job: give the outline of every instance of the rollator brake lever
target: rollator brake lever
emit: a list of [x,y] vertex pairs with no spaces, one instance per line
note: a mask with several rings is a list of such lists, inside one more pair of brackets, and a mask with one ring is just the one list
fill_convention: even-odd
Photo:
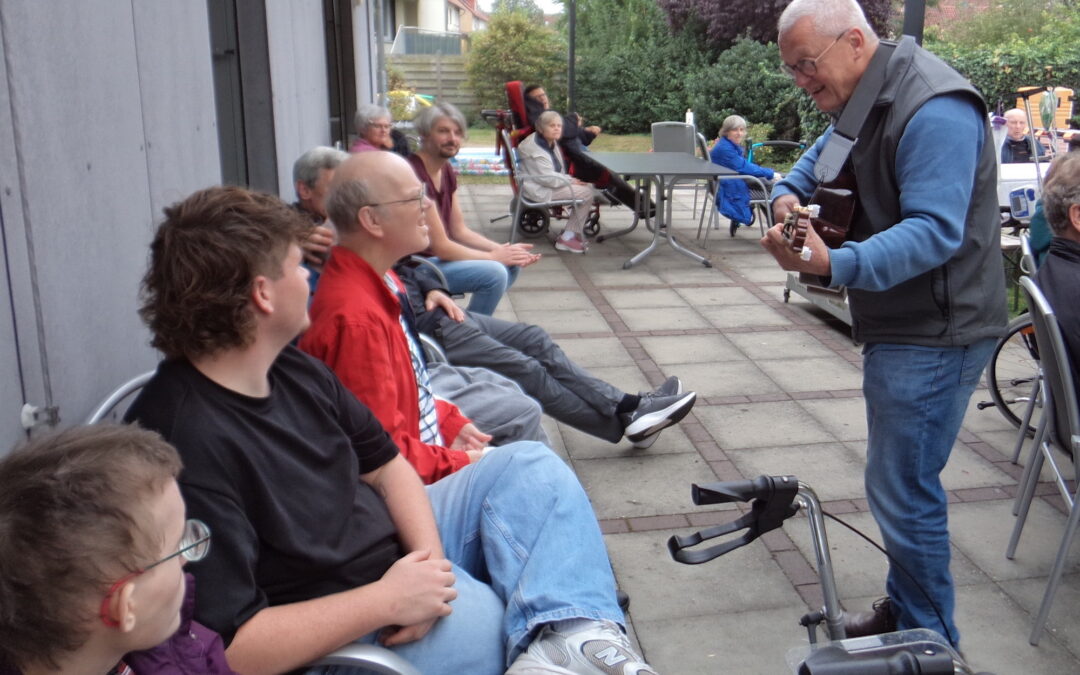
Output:
[[[750,511],[731,522],[702,530],[696,533],[684,536],[673,535],[668,541],[669,552],[676,561],[686,564],[698,564],[706,562],[747,544],[769,531],[777,528],[799,510],[794,502],[800,488],[795,476],[760,476],[752,480],[731,481],[692,486],[692,497],[695,504],[708,504],[752,501]],[[689,548],[721,535],[744,530],[748,530],[741,536],[703,550],[688,550]]]

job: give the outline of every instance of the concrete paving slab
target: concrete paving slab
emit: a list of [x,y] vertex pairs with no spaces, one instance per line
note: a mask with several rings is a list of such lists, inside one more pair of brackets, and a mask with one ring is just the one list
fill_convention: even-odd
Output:
[[695,411],[696,416],[710,433],[724,449],[775,447],[793,443],[802,445],[837,440],[797,402],[779,402],[747,403],[704,407]]
[[574,461],[575,470],[589,494],[599,519],[627,518],[696,511],[718,510],[722,507],[696,507],[689,501],[690,484],[715,481],[716,477],[706,462],[696,452],[665,455],[650,454],[645,450],[639,456],[601,459],[582,459]]
[[761,475],[794,475],[800,480],[827,494],[819,496],[825,500],[856,499],[864,497],[863,475],[864,459],[840,442],[828,443],[734,450],[726,451],[728,458],[735,463],[744,476],[751,478]]
[[[1015,520],[1012,514],[1012,500],[954,504],[950,508],[950,532],[953,543],[969,557],[994,580],[1010,580],[1047,576],[1052,566],[1064,532],[1065,516],[1041,499],[1036,499],[1032,504],[1014,560],[1006,560],[1005,553]],[[1077,540],[1066,567],[1066,574],[1080,573],[1080,540]]]
[[771,675],[788,672],[785,659],[787,650],[807,643],[804,630],[796,623],[806,610],[801,603],[778,609],[754,610],[739,612],[728,612],[699,617],[650,621],[636,621],[646,639],[642,646],[650,664],[660,673],[729,673],[743,675]]
[[597,309],[585,309],[583,310],[542,310],[516,311],[520,321],[539,325],[545,328],[550,334],[566,333],[611,332],[610,326]]
[[775,310],[761,305],[740,305],[738,306],[707,306],[699,308],[700,313],[714,325],[721,330],[739,327],[763,326],[761,327],[792,325],[791,321]]
[[562,289],[579,290],[579,284],[569,271],[564,269],[542,270],[525,269],[515,282],[513,289],[520,290],[528,288],[543,289]]
[[[999,582],[999,587],[1027,613],[1026,622],[1018,638],[1023,636],[1022,645],[1033,652],[1040,651],[1047,647],[1053,647],[1053,642],[1059,642],[1074,654],[1080,654],[1080,583],[1080,574],[1064,575],[1054,597],[1046,625],[1044,635],[1052,636],[1049,646],[1046,637],[1041,638],[1039,647],[1029,646],[1027,639],[1046,592],[1046,579],[1041,578]],[[1022,646],[1019,651],[1024,651]]]
[[[743,356],[728,339],[719,334],[709,334],[639,337],[638,341],[655,362],[662,365],[677,364],[692,364],[696,369],[702,361],[718,361],[741,360]],[[685,369],[670,369],[680,371]]]
[[947,490],[959,490],[977,487],[1014,485],[1015,481],[1008,475],[973,451],[966,447],[959,445],[953,449],[945,469],[941,475],[942,486]]
[[644,375],[636,366],[628,365],[620,366],[603,366],[589,369],[594,376],[609,383],[624,392],[635,392],[653,389]]
[[531,312],[553,310],[595,310],[594,305],[583,292],[562,290],[552,291],[534,289],[510,290],[510,297],[517,312]]
[[692,308],[664,307],[655,307],[643,309],[623,309],[618,313],[631,331],[642,331],[680,330],[710,328],[710,323]]
[[724,361],[722,362],[705,362],[697,364],[680,376],[687,390],[692,390],[705,397],[746,396],[761,394],[779,393],[783,390],[753,363],[742,361]]
[[688,304],[675,290],[666,289],[617,290],[615,289],[602,291],[602,293],[612,307],[619,310],[628,309],[659,308],[689,308]]
[[560,433],[570,455],[575,459],[590,459],[632,457],[641,457],[664,454],[693,453],[697,450],[677,424],[662,431],[660,435],[648,449],[636,449],[628,440],[622,439],[616,443],[610,443],[563,424],[560,428]]
[[[753,361],[789,359],[822,358],[835,356],[835,351],[815,337],[802,331],[782,330],[784,331],[758,331],[747,333],[732,333],[726,337],[739,348],[746,357]],[[803,369],[809,377],[810,372]],[[812,376],[816,377],[818,373],[814,372]]]
[[625,366],[633,361],[620,340],[615,337],[604,337],[602,338],[567,338],[558,340],[558,344],[570,359],[581,365],[588,364],[587,371],[594,372],[595,368],[601,366]]
[[608,288],[652,286],[659,286],[664,285],[660,277],[645,267],[638,266],[625,270],[621,269],[610,271],[589,271],[589,278],[597,287]]
[[857,389],[862,387],[863,375],[860,370],[844,359],[838,356],[826,356],[800,359],[796,361],[788,359],[758,359],[753,362],[785,391],[792,392]]
[[[631,613],[639,627],[648,622],[668,621],[691,617],[715,616],[720,613],[788,609],[794,606],[797,595],[764,546],[754,545],[743,547],[722,557],[701,565],[686,565],[673,561],[666,547],[667,539],[674,534],[685,535],[695,531],[691,529],[670,530],[607,535],[605,539],[612,554],[618,585],[632,596]],[[692,672],[679,669],[671,672]]]
[[858,441],[867,439],[867,428],[864,398],[859,397],[801,400],[797,403],[809,412],[809,414],[836,438],[843,441]]
[[706,286],[708,287],[674,288],[676,292],[688,302],[697,307],[719,305],[727,306],[734,305],[753,305],[760,304],[761,300],[747,289],[736,286]]

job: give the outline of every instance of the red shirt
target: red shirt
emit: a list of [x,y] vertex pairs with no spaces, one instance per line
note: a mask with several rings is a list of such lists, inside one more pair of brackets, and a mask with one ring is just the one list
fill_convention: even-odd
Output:
[[[469,464],[469,456],[463,451],[421,442],[419,435],[420,414],[418,389],[407,342],[400,323],[401,306],[384,282],[367,262],[348,249],[336,245],[324,269],[310,308],[311,328],[300,338],[299,348],[326,363],[351,392],[372,411],[425,483],[431,483]],[[451,442],[469,420],[451,402],[436,398],[441,437]],[[399,288],[401,281],[390,272]]]

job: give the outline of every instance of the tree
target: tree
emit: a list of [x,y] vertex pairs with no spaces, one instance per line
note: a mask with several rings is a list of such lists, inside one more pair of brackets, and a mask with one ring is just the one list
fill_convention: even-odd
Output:
[[543,15],[543,10],[532,0],[495,0],[492,10],[492,16],[499,14],[515,12],[523,12],[528,16],[536,20],[542,19]]
[[[657,0],[660,7],[664,10],[673,29],[680,32],[690,23],[696,20],[702,23],[708,43],[715,49],[725,49],[742,36],[764,43],[777,41],[777,19],[791,0],[728,0],[721,2],[714,0]],[[859,0],[869,22],[879,35],[886,35],[892,8],[892,0]]]
[[[544,83],[550,88],[553,80],[565,73],[567,44],[559,33],[537,21],[524,10],[494,12],[487,29],[475,34],[467,58],[466,69],[470,84],[484,108],[501,108],[506,106],[505,82],[515,80]],[[517,0],[527,2],[532,0]]]

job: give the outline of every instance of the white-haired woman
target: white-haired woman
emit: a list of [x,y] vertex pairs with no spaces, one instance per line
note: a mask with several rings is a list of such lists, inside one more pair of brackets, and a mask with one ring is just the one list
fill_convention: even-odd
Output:
[[521,182],[523,193],[532,201],[544,201],[568,199],[582,199],[584,203],[572,208],[567,224],[555,243],[555,249],[575,253],[585,253],[587,246],[584,234],[585,223],[595,195],[592,186],[567,175],[568,164],[558,143],[563,127],[562,114],[548,109],[538,117],[536,132],[525,139],[517,148],[523,173],[531,178]]
[[354,126],[359,137],[350,148],[352,153],[376,150],[393,150],[393,141],[391,133],[392,125],[392,116],[387,108],[373,104],[363,104],[358,107],[354,117]]
[[[710,153],[711,161],[741,174],[753,176],[767,180],[780,180],[781,174],[771,169],[759,166],[747,160],[743,144],[747,131],[747,121],[739,115],[730,115],[723,121],[719,136]],[[719,212],[730,220],[729,234],[734,237],[740,224],[750,226],[754,219],[750,206],[750,193],[746,183],[738,180],[723,180],[717,195],[716,205]]]

